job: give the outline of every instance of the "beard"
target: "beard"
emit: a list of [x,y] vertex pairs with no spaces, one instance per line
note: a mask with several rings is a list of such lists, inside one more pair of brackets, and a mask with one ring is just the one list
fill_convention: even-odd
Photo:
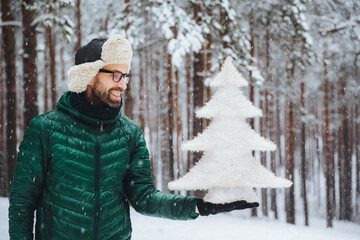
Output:
[[119,101],[115,101],[111,99],[110,95],[113,90],[122,92],[122,89],[117,87],[106,89],[99,79],[96,77],[94,84],[94,85],[91,91],[93,96],[96,100],[98,102],[103,105],[104,105],[108,106],[112,108],[116,108],[120,107],[121,103],[121,98]]

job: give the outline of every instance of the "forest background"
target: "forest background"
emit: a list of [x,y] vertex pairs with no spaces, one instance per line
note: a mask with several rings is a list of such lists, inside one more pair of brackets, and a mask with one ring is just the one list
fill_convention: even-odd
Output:
[[[251,215],[276,219],[284,215],[287,222],[294,224],[297,216],[301,216],[302,224],[309,225],[309,215],[323,218],[326,225],[331,228],[334,219],[360,222],[360,114],[359,103],[360,2],[355,0],[245,0],[241,1],[229,0],[151,0],[145,1],[123,0],[1,0],[0,97],[0,196],[8,196],[12,176],[16,163],[16,152],[25,130],[33,117],[53,109],[62,93],[67,90],[67,71],[74,63],[74,53],[80,47],[96,37],[120,33],[132,43],[134,55],[131,71],[133,76],[125,94],[122,112],[137,122],[143,130],[151,156],[154,179],[157,189],[168,192],[167,183],[183,175],[196,163],[201,155],[182,151],[180,147],[183,142],[193,138],[207,127],[210,121],[196,118],[194,111],[203,105],[211,97],[213,89],[208,88],[210,80],[220,71],[224,59],[229,56],[233,57],[233,62],[251,85],[245,92],[253,104],[263,110],[263,118],[248,119],[252,127],[263,136],[272,140],[279,147],[273,152],[253,152],[258,160],[277,175],[291,180],[295,184],[289,189],[258,189],[261,207],[252,211]],[[203,192],[180,192],[202,196]]]

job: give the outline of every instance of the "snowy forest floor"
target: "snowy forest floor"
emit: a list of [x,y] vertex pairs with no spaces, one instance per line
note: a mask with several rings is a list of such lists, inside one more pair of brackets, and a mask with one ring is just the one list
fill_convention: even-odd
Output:
[[[301,240],[305,239],[310,240],[360,240],[360,224],[348,223],[340,221],[334,221],[334,228],[330,229],[325,227],[326,222],[322,219],[310,219],[311,227],[306,227],[302,225],[291,225],[283,222],[267,219],[244,217],[235,213],[221,214],[216,216],[204,217],[200,217],[194,221],[174,221],[165,219],[153,218],[141,215],[132,210],[131,214],[133,229],[133,240],[142,240],[155,239],[160,240],[164,239],[179,240],[187,239],[206,240],[218,239],[231,240],[235,239],[258,240]],[[9,239],[8,234],[8,220],[7,216],[8,204],[8,198],[0,198],[0,240],[4,240]]]

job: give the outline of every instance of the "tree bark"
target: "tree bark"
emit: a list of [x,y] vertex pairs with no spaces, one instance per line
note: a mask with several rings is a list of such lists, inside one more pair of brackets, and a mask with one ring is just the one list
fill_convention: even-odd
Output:
[[[22,14],[23,36],[23,56],[24,86],[24,99],[25,97],[24,106],[24,129],[26,129],[31,119],[37,116],[38,114],[37,89],[37,71],[36,60],[37,54],[36,49],[37,45],[36,30],[36,26],[32,24],[34,17],[34,12],[26,8],[24,4],[22,4]],[[34,0],[24,0],[23,2],[27,5],[31,6],[34,2]]]
[[49,48],[49,43],[48,38],[49,40],[50,36],[49,28],[45,28],[44,35],[44,47],[45,45],[44,53],[44,75],[43,73],[44,79],[43,78],[44,83],[44,87],[43,91],[44,99],[43,98],[44,103],[44,107],[43,111],[45,112],[49,111],[49,91],[48,87],[49,85],[50,65],[49,52],[50,46]]
[[[294,100],[289,97],[288,102],[288,125],[287,138],[287,142],[288,150],[287,148],[286,167],[286,172],[285,174],[287,179],[288,179],[294,183],[294,176],[295,161],[294,157],[295,149],[295,128],[294,124],[295,112],[295,107]],[[294,184],[290,188],[286,190],[286,199],[287,197],[286,206],[286,218],[288,223],[295,224],[295,201],[294,188]],[[290,83],[289,87],[292,88],[295,81],[295,57],[290,57],[292,58],[288,60],[291,62],[291,67],[288,71]],[[297,42],[295,34],[292,38],[293,45]]]
[[176,179],[180,179],[180,173],[183,169],[181,167],[183,161],[181,153],[181,148],[180,150],[182,139],[182,132],[181,130],[182,126],[181,122],[180,103],[180,93],[179,84],[180,80],[179,76],[179,72],[178,68],[176,68],[175,73],[175,95],[174,95],[176,98],[174,103],[175,105],[175,109],[176,135]]
[[330,127],[329,104],[329,86],[327,66],[327,61],[326,57],[327,53],[327,47],[325,42],[324,46],[323,59],[323,65],[324,85],[323,89],[324,93],[324,122],[323,126],[324,142],[324,152],[326,183],[326,209],[327,223],[327,227],[332,227],[332,223],[334,215],[333,214],[333,205],[331,199],[331,192],[332,188],[331,179],[331,174],[333,173],[333,169],[331,169],[330,146]]
[[[332,213],[333,220],[335,217],[336,208],[336,204],[335,173],[335,157],[337,149],[336,146],[337,143],[336,138],[336,130],[335,128],[331,129],[330,127],[330,140],[329,138],[330,144],[329,163],[330,175],[329,184],[330,188],[329,195],[331,203]],[[336,108],[332,107],[331,109],[330,105],[335,105],[336,97],[336,87],[328,81],[328,90],[329,96],[328,94],[329,104],[329,123],[331,120],[332,116],[336,116]],[[326,62],[329,59],[325,59]],[[326,164],[325,162],[324,165]]]
[[[45,58],[47,62],[48,75],[46,77],[45,75],[44,92],[44,101],[46,102],[44,111],[47,112],[47,111],[55,109],[57,101],[56,82],[56,53],[55,48],[56,40],[55,42],[56,36],[53,31],[53,27],[46,27],[45,30],[45,45],[47,49],[46,48],[45,53],[47,55]],[[50,107],[48,104],[49,93],[51,95],[50,98]],[[50,92],[49,89],[49,84],[50,86]]]
[[[305,225],[307,226],[309,225],[308,216],[308,211],[307,194],[306,179],[307,174],[306,153],[306,144],[305,146],[306,140],[306,136],[305,134],[306,128],[305,124],[302,120],[301,125],[301,168],[302,188],[303,203],[304,211],[304,217]],[[304,110],[305,108],[305,96],[304,98],[305,92],[305,84],[303,81],[300,85],[301,91],[301,105]]]
[[[339,114],[341,117],[341,124],[342,126],[340,134],[341,142],[342,144],[341,151],[343,151],[343,158],[339,159],[342,173],[340,179],[344,187],[339,189],[342,193],[342,197],[340,201],[340,219],[351,221],[352,207],[352,196],[351,198],[352,190],[352,164],[351,153],[352,143],[351,134],[349,134],[348,111],[347,106],[345,102],[346,94],[346,81],[343,76],[340,76],[338,83],[338,91],[340,103]],[[344,68],[342,65],[340,74],[344,74]]]
[[76,52],[81,46],[82,37],[81,26],[81,0],[76,0],[75,7],[75,14],[76,24],[75,31],[76,41],[74,47],[74,52]]
[[[5,128],[4,126],[5,120],[4,122],[5,116],[5,102],[6,102],[4,97],[6,93],[4,83],[4,81],[0,81],[0,196],[4,197],[8,194],[6,192],[7,181],[8,183],[7,165],[5,155],[5,138],[6,134],[4,132]],[[3,69],[4,49],[2,48],[0,50],[0,76],[3,76]],[[3,43],[3,39],[0,39],[0,43],[2,47]]]
[[159,51],[155,51],[156,55],[153,67],[154,71],[155,70],[153,75],[154,79],[152,84],[154,85],[153,88],[156,94],[153,95],[156,96],[154,103],[155,105],[152,111],[153,115],[155,118],[154,125],[154,129],[156,132],[155,136],[153,140],[153,145],[154,151],[152,165],[154,183],[157,188],[160,184],[162,184],[157,181],[157,176],[162,166],[159,163],[161,159],[160,152],[161,147],[160,136],[161,131],[160,126],[162,126],[160,114],[161,98],[160,94],[158,94],[160,91],[160,77],[158,76],[161,76],[160,69],[160,62],[159,60],[160,56]]
[[[276,136],[274,112],[274,94],[269,91],[266,91],[267,111],[267,123],[266,125],[268,128],[269,139],[276,143],[277,143],[278,147],[280,143]],[[265,39],[265,50],[266,84],[272,86],[276,85],[273,82],[270,65],[271,61],[270,48],[271,35],[270,30],[270,23],[271,13],[267,12],[266,30]],[[278,219],[277,203],[276,198],[276,189],[270,189],[270,198],[271,204],[270,208],[274,213],[275,219]],[[273,150],[270,154],[271,167],[271,171],[276,175],[276,152]]]
[[[161,149],[160,147],[161,155],[161,167],[162,169],[160,178],[162,186],[162,190],[167,189],[167,182],[171,181],[169,172],[170,170],[169,161],[170,155],[169,134],[168,127],[169,123],[168,108],[168,101],[166,92],[168,91],[167,86],[167,78],[160,78],[161,82],[159,86],[159,90],[164,94],[161,94],[160,113],[161,122],[160,125],[160,135]],[[168,45],[164,44],[162,53],[161,58],[161,62],[165,63],[165,67],[161,68],[166,71],[167,55],[167,46]]]
[[[144,134],[146,134],[148,137],[147,141],[150,158],[151,168],[154,169],[154,146],[157,144],[153,144],[153,135],[152,133],[154,132],[153,125],[153,120],[152,111],[149,109],[153,109],[152,106],[152,101],[150,101],[149,96],[155,96],[152,92],[153,83],[155,79],[155,77],[151,74],[153,73],[152,69],[154,69],[150,54],[149,55],[146,51],[145,62],[145,63],[146,68],[141,70],[145,71],[144,86],[142,87],[144,90],[144,100],[146,103],[144,110],[145,110],[144,114],[146,121],[146,126]],[[152,174],[154,180],[155,178],[154,171],[152,171]]]
[[140,64],[139,84],[139,107],[138,114],[137,119],[138,117],[138,122],[144,134],[145,126],[144,106],[144,82],[146,77],[145,72],[145,68],[146,66],[144,62],[144,57],[145,59],[144,53],[145,55],[147,50],[145,47],[141,50],[143,50],[143,53],[140,53],[140,60],[139,58]]
[[51,92],[50,90],[51,96],[51,110],[55,109],[56,107],[57,100],[56,81],[56,36],[54,32],[53,28],[50,27],[49,30],[48,40],[49,42],[49,51],[50,71],[50,82]]
[[174,100],[173,96],[174,96],[172,72],[172,67],[171,54],[167,54],[167,63],[166,67],[167,71],[167,79],[168,93],[167,91],[168,96],[167,101],[168,99],[168,130],[169,152],[169,158],[166,160],[169,161],[169,176],[171,181],[173,181],[175,176],[174,173],[174,143],[173,139],[174,127],[174,111],[175,113],[174,104]]
[[[294,103],[290,100],[289,99],[288,106],[289,104],[288,115],[288,137],[287,141],[288,147],[287,152],[288,152],[287,156],[286,165],[286,178],[288,179],[294,183],[294,169],[295,165],[294,158],[295,137],[294,126]],[[286,207],[286,218],[288,223],[295,224],[295,203],[294,190],[294,186],[293,184],[290,188],[286,190],[287,194],[286,193],[287,200],[286,202],[288,203]]]
[[[160,116],[161,122],[159,123],[160,129],[160,143],[161,166],[162,170],[160,175],[159,178],[161,182],[161,186],[162,190],[167,189],[167,185],[164,183],[168,183],[170,180],[169,173],[170,165],[169,167],[169,162],[168,160],[170,155],[169,150],[170,149],[169,142],[168,120],[168,104],[167,95],[165,94],[167,90],[167,79],[162,78],[160,79],[161,83],[159,86],[159,92],[162,92],[160,101]],[[166,62],[166,56],[168,54],[164,54],[165,56],[162,56],[161,62]],[[166,52],[166,48],[165,47],[163,52],[167,53]]]
[[[357,219],[354,219],[359,222],[360,220],[360,140],[359,142],[360,134],[360,129],[359,124],[360,126],[358,119],[360,119],[359,111],[360,113],[359,105],[359,101],[357,101],[355,107],[355,117],[354,115],[355,122],[354,120],[355,128],[355,137],[354,142],[355,150],[355,154],[356,164],[355,162],[356,168],[356,191],[356,197],[355,199],[356,203],[355,207],[356,209],[355,216],[357,216]],[[358,65],[357,63],[360,56],[360,52],[359,52],[355,55],[354,62],[354,69],[355,69],[354,73],[354,77],[355,79],[358,75]],[[359,97],[358,93],[356,96]]]
[[[360,148],[360,140],[359,142],[360,134],[360,130],[359,123],[357,120],[355,123],[355,144],[356,150],[355,148],[356,164],[356,207],[356,211],[358,218],[355,220],[359,221],[360,219]],[[359,103],[357,103],[355,107],[355,119],[359,119]]]
[[[264,116],[260,119],[261,125],[260,123],[261,129],[261,135],[268,138],[269,137],[267,133],[266,133],[268,129],[268,114],[267,91],[263,89],[262,94],[262,98],[260,102],[260,107],[264,112]],[[261,189],[262,203],[262,212],[264,216],[268,216],[268,193],[267,188],[263,188]],[[262,152],[261,155],[261,165],[265,167],[266,169],[267,165],[267,159],[266,152]]]
[[[189,140],[193,138],[193,130],[192,132],[193,124],[193,115],[194,117],[193,110],[193,97],[192,99],[193,91],[193,84],[191,76],[191,58],[190,54],[186,54],[186,80],[188,88],[187,95],[187,117],[188,121],[187,128],[188,132],[187,133],[187,139]],[[190,151],[188,151],[187,154],[187,165],[186,170],[188,170],[193,166],[192,163],[192,155]]]
[[[126,89],[125,106],[125,115],[132,119],[133,119],[134,115],[133,111],[134,107],[134,100],[132,90],[133,82],[131,82],[128,84],[128,88]],[[130,0],[124,0],[124,4],[126,5],[125,12],[128,17],[131,13],[130,5]],[[126,37],[128,37],[127,32],[131,25],[130,20],[129,22],[127,17],[126,19],[126,23],[125,32]]]
[[[229,28],[228,19],[229,19],[228,17],[223,10],[223,8],[221,7],[219,12],[220,24],[222,27],[222,33],[220,37],[222,38],[221,40],[223,49],[225,49],[225,50],[230,48],[229,42],[223,40],[223,37],[228,35],[231,31]],[[224,53],[223,56],[224,60],[227,57]]]
[[[252,11],[251,10],[248,16],[249,17],[250,37],[250,53],[251,57],[254,57],[255,53],[255,44],[254,25],[253,21],[254,17],[254,12]],[[249,100],[254,104],[255,104],[255,100],[254,95],[255,97],[254,90],[255,82],[252,76],[252,71],[250,71],[249,74]],[[252,118],[249,120],[251,128],[254,129],[255,127],[254,123],[255,123],[253,118]],[[253,216],[257,216],[257,210],[258,209],[254,208],[250,211],[252,212],[251,215]],[[249,65],[253,65],[253,61],[251,60],[249,63]]]
[[[193,107],[195,111],[203,105],[204,97],[204,74],[205,68],[204,59],[204,55],[202,51],[205,49],[203,45],[199,52],[194,54],[193,69],[194,73],[193,74],[193,101],[194,107]],[[194,114],[193,119],[193,136],[197,136],[198,134],[202,132],[204,124],[203,119],[197,118]],[[201,20],[201,5],[195,3],[194,10],[194,18],[198,24]],[[193,152],[193,162],[195,163],[201,158],[201,153],[197,152]]]
[[[307,190],[306,182],[307,178],[307,171],[306,150],[306,136],[305,131],[306,133],[306,127],[304,121],[301,121],[301,164],[302,194],[303,199],[304,215],[305,226],[309,226],[308,213]],[[305,71],[301,70],[301,81],[302,81],[300,85],[301,93],[300,100],[301,106],[305,111],[305,87],[304,76],[304,72]],[[302,116],[304,116],[304,113],[301,113]],[[303,45],[302,48],[303,50]]]
[[[204,55],[205,53],[205,68],[206,78],[211,77],[212,57],[212,51],[211,47],[212,43],[212,34],[210,33],[206,34],[205,33],[206,43],[204,47],[205,49]],[[205,94],[204,92],[205,98],[205,102],[207,102],[210,100],[211,96],[211,90],[210,86],[205,86]],[[212,18],[212,10],[213,9],[209,8],[207,10],[208,17],[211,18]],[[205,119],[205,127],[209,126],[211,120],[209,119]]]
[[[6,155],[5,157],[6,159],[4,168],[6,169],[6,182],[5,195],[8,196],[10,189],[10,185],[13,175],[16,163],[17,151],[16,121],[17,106],[16,105],[16,52],[15,25],[3,25],[2,27],[3,47],[4,51],[5,69],[5,88],[7,89],[6,94],[7,103],[6,108]],[[14,21],[13,13],[10,8],[11,0],[2,0],[1,7],[2,15],[1,13],[2,22]]]

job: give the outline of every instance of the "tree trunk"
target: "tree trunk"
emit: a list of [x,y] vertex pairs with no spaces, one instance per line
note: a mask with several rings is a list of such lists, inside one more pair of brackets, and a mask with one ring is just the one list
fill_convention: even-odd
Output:
[[168,93],[167,91],[168,96],[167,101],[168,99],[168,134],[169,148],[169,158],[166,160],[169,161],[169,176],[171,181],[173,181],[175,176],[174,171],[174,143],[173,139],[174,133],[174,100],[173,96],[174,96],[172,72],[172,67],[171,54],[167,54],[167,63],[166,67],[167,71],[167,79]]
[[81,0],[76,0],[75,7],[75,14],[76,24],[75,31],[76,41],[74,47],[74,52],[76,52],[81,46],[82,37],[81,26]]
[[[264,136],[269,137],[267,133],[266,132],[268,129],[268,115],[267,96],[267,91],[263,90],[261,95],[263,95],[261,100],[260,103],[260,107],[264,112],[264,116],[260,120],[261,135]],[[261,189],[262,203],[262,211],[264,216],[268,216],[268,193],[267,188],[263,188]],[[266,169],[267,165],[267,159],[266,152],[262,152],[261,155],[261,165],[265,167]]]
[[326,57],[327,53],[326,54],[327,48],[325,43],[323,55],[324,85],[323,89],[324,93],[324,122],[323,126],[324,142],[324,150],[323,148],[324,154],[325,165],[326,185],[326,209],[327,223],[327,227],[332,227],[333,215],[333,205],[331,199],[332,186],[331,181],[331,174],[333,173],[333,169],[331,169],[330,146],[330,127],[329,104],[329,83],[327,73],[327,61]]
[[[250,36],[250,53],[251,57],[254,57],[255,51],[255,38],[253,22],[254,15],[253,11],[250,11],[248,18],[249,16]],[[254,104],[255,104],[254,91],[255,82],[252,76],[252,71],[250,71],[249,74],[249,100]],[[254,119],[252,118],[251,117],[250,122],[251,128],[255,129],[254,128]],[[249,65],[253,65],[253,61],[250,61]]]
[[[153,82],[155,81],[155,77],[151,74],[153,73],[152,69],[155,69],[153,65],[153,61],[151,60],[151,56],[146,51],[145,62],[145,69],[141,69],[145,72],[144,85],[142,88],[144,89],[144,101],[146,102],[144,110],[145,110],[145,114],[144,114],[146,121],[146,126],[144,134],[148,136],[148,139],[146,139],[148,146],[149,153],[150,157],[151,168],[154,169],[154,146],[157,144],[153,144],[153,135],[152,133],[154,132],[153,125],[153,120],[152,111],[149,109],[153,109],[152,106],[152,101],[149,101],[149,96],[154,96],[153,92],[152,94]],[[155,178],[154,171],[152,171],[152,174],[154,180]]]
[[[13,175],[16,163],[17,152],[16,119],[17,108],[16,103],[16,60],[15,29],[15,25],[3,25],[2,28],[3,43],[5,66],[5,88],[7,89],[6,94],[7,103],[6,108],[6,157],[7,161],[4,167],[6,170],[6,184],[5,195],[8,196],[10,189],[10,185]],[[2,0],[1,7],[2,15],[1,13],[2,22],[15,21],[13,14],[10,8],[10,0]]]
[[[205,49],[205,53],[204,51],[205,57],[205,68],[206,78],[211,77],[212,57],[212,51],[211,47],[212,43],[212,35],[210,32],[209,34],[205,34],[206,41],[207,41],[204,47]],[[211,90],[210,86],[205,86],[205,91],[204,96],[205,94],[205,100],[203,101],[207,102],[210,100],[211,96]],[[212,16],[212,10],[213,9],[209,8],[207,10],[208,17],[211,18]],[[209,119],[205,119],[205,127],[209,126],[211,120]]]
[[43,102],[44,100],[44,107],[43,111],[45,112],[49,111],[49,91],[48,87],[49,85],[50,65],[49,52],[50,46],[49,48],[49,43],[48,39],[50,38],[50,33],[49,28],[45,28],[44,35],[44,47],[45,45],[44,54],[44,75],[43,73],[44,78],[43,81],[44,87],[43,91],[44,97]]
[[62,84],[66,84],[67,77],[66,74],[65,63],[64,58],[65,46],[63,45],[61,45],[60,52],[60,60],[61,76],[61,80]]
[[[359,142],[360,134],[360,130],[359,123],[357,120],[355,123],[355,144],[356,150],[355,148],[356,170],[356,207],[356,211],[357,221],[360,221],[360,148],[360,140]],[[359,104],[357,101],[355,108],[355,119],[359,119]]]
[[[342,193],[342,197],[340,203],[340,219],[351,221],[352,207],[352,200],[351,196],[352,186],[352,167],[351,150],[352,144],[351,134],[349,134],[348,111],[347,106],[345,102],[346,94],[346,81],[343,76],[340,76],[338,84],[339,97],[340,103],[339,114],[342,120],[341,126],[342,125],[340,136],[342,145],[341,149],[343,152],[343,158],[339,159],[341,167],[342,175],[339,180],[343,183],[343,188],[339,188]],[[344,68],[342,65],[340,74],[344,74]]]
[[[22,13],[23,35],[23,60],[24,82],[24,96],[24,129],[26,129],[31,119],[38,115],[37,94],[37,71],[36,60],[37,54],[36,49],[37,45],[36,32],[36,26],[32,25],[34,18],[34,12],[26,9],[23,3],[22,5]],[[30,6],[34,3],[34,0],[24,0],[25,3]]]
[[134,84],[133,85],[133,81],[130,81],[130,82],[127,86],[125,97],[125,115],[130,118],[133,119],[134,117],[133,111],[134,105],[134,99],[132,95],[132,88]]
[[[124,0],[125,8],[125,12],[126,16],[128,16],[132,13],[131,12],[130,0]],[[127,32],[131,25],[129,24],[131,24],[128,18],[126,18],[126,22],[125,29],[124,29],[126,33],[126,37],[128,37],[127,34]]]
[[[193,69],[194,73],[193,74],[193,101],[194,107],[193,107],[195,111],[203,105],[204,97],[204,74],[205,68],[204,59],[204,55],[202,51],[204,50],[204,46],[202,46],[201,50],[197,53],[194,54]],[[204,124],[203,119],[197,118],[194,114],[193,119],[193,136],[197,136],[198,134],[202,132]],[[197,4],[194,7],[194,18],[199,24],[201,20],[201,5]],[[201,158],[201,153],[197,152],[193,152],[193,162],[195,163]]]
[[[157,96],[155,101],[154,102],[155,106],[153,111],[156,120],[154,124],[155,124],[156,133],[155,138],[153,142],[154,148],[153,175],[154,183],[157,188],[162,183],[157,181],[158,177],[158,175],[161,175],[161,169],[162,165],[160,164],[161,158],[160,152],[162,148],[161,147],[161,141],[160,143],[161,137],[161,127],[159,127],[164,125],[161,121],[160,113],[161,109],[160,110],[161,102],[161,95],[159,94],[155,94],[153,95]],[[161,76],[160,69],[160,60],[159,59],[161,55],[158,50],[157,52],[156,50],[156,57],[154,63],[153,69],[155,69],[154,76],[154,85],[155,83],[154,89],[155,93],[159,93],[160,91],[160,87],[161,81],[159,76]]]
[[[1,197],[5,197],[7,195],[6,191],[7,181],[8,183],[7,165],[5,155],[5,135],[4,131],[5,129],[4,125],[5,121],[4,122],[5,114],[5,102],[6,102],[4,97],[6,93],[4,83],[4,81],[0,81],[0,195]],[[3,76],[3,68],[4,50],[2,47],[0,50],[0,76]],[[1,38],[0,41],[1,47],[3,42]]]
[[[289,104],[288,115],[288,135],[287,142],[288,146],[287,153],[288,151],[286,162],[286,178],[293,182],[294,184],[294,166],[295,168],[294,159],[295,142],[294,121],[294,103],[290,100],[289,99],[288,106]],[[286,190],[287,194],[286,195],[287,200],[286,213],[287,222],[293,224],[295,224],[295,203],[294,190],[294,186],[293,184],[290,188]]]
[[50,71],[50,84],[51,92],[50,90],[51,98],[51,110],[55,109],[56,107],[57,100],[56,81],[56,36],[52,27],[48,27],[48,32],[47,37],[48,37],[47,41],[49,42],[49,51]]
[[146,66],[144,62],[144,57],[145,59],[144,53],[145,55],[147,50],[144,46],[142,53],[138,53],[140,54],[139,58],[140,56],[139,62],[140,60],[140,65],[139,84],[139,107],[138,114],[137,119],[138,117],[138,123],[140,126],[144,134],[145,126],[144,106],[144,83],[146,75],[145,74],[145,68]]
[[[169,172],[170,167],[168,159],[170,155],[169,150],[170,149],[169,142],[169,132],[167,128],[168,126],[168,104],[166,92],[167,92],[167,79],[160,78],[161,83],[159,85],[159,92],[162,92],[160,101],[160,116],[161,122],[159,123],[160,129],[160,143],[161,167],[162,171],[160,173],[158,177],[159,181],[159,188],[161,183],[161,190],[167,189],[166,183],[170,181]],[[167,62],[163,60],[166,58],[166,53],[165,56],[162,56],[161,62]],[[165,68],[167,67],[162,67]]]
[[[254,44],[255,40],[253,21],[254,17],[254,13],[255,12],[251,11],[248,16],[249,17],[250,35],[250,54],[253,58],[255,53],[255,48]],[[254,92],[254,88],[255,84],[254,80],[252,76],[252,72],[250,70],[249,75],[249,100],[254,104],[255,104],[255,100],[254,96],[255,96]],[[253,118],[252,118],[249,120],[251,128],[254,129],[255,127]],[[257,216],[257,210],[258,209],[254,208],[250,211],[252,211],[251,215],[253,216]],[[253,65],[253,61],[251,61],[250,60],[249,65]]]
[[[305,124],[302,120],[301,125],[301,169],[302,187],[302,191],[304,211],[304,217],[305,225],[307,226],[309,225],[308,216],[308,210],[307,195],[306,178],[307,174],[306,153],[306,137],[305,133],[306,129]],[[305,84],[303,81],[300,85],[301,91],[301,105],[304,110],[305,108]]]
[[[161,149],[160,147],[161,155],[161,169],[162,167],[161,175],[159,178],[161,181],[161,186],[162,190],[168,189],[167,184],[170,180],[171,182],[169,170],[170,171],[169,161],[170,155],[169,135],[168,126],[169,126],[168,101],[167,96],[168,98],[167,91],[168,91],[167,86],[168,88],[167,78],[162,77],[160,80],[161,82],[159,86],[159,92],[162,92],[161,96],[160,111],[160,115],[161,121],[160,126],[161,128],[160,135]],[[161,68],[166,71],[167,55],[167,46],[166,43],[163,47],[163,49],[160,61],[164,63],[166,66]]]
[[[335,128],[331,129],[330,127],[330,136],[329,143],[330,141],[329,166],[330,172],[329,187],[330,185],[329,195],[331,203],[332,212],[332,216],[333,220],[335,218],[336,206],[336,199],[335,178],[335,163],[336,147],[337,143],[336,138],[336,130]],[[332,116],[336,116],[336,108],[329,106],[335,106],[336,96],[336,87],[328,81],[328,94],[329,104],[328,102],[329,110],[329,123],[330,123]],[[324,166],[326,165],[325,158],[324,160]],[[325,59],[326,62],[329,59]]]
[[[360,135],[359,118],[360,120],[359,109],[359,101],[357,101],[355,107],[355,114],[354,118],[355,120],[354,125],[355,123],[355,137],[354,142],[355,150],[355,154],[356,164],[355,162],[356,168],[356,187],[356,192],[355,196],[356,196],[355,200],[356,204],[355,208],[356,208],[355,216],[357,216],[357,219],[354,219],[359,222],[360,220],[360,140],[359,142]],[[360,56],[360,52],[359,52],[355,55],[354,62],[354,70],[355,68],[354,75],[354,80],[358,75],[358,67],[357,63]]]
[[[278,147],[280,142],[277,141],[275,128],[274,121],[275,123],[274,114],[274,94],[269,91],[266,91],[267,111],[267,122],[266,126],[268,127],[268,135],[269,139],[278,144]],[[271,61],[270,48],[271,35],[270,30],[270,12],[267,12],[266,32],[265,39],[265,62],[266,68],[265,73],[266,71],[266,84],[272,86],[276,85],[273,82],[270,66]],[[274,213],[275,219],[278,219],[277,205],[276,198],[276,189],[270,189],[270,194],[271,204],[270,208]],[[276,152],[272,151],[270,154],[271,167],[271,171],[276,175]]]
[[[304,122],[302,119],[301,124],[301,170],[302,188],[302,192],[304,211],[304,216],[305,226],[309,226],[308,215],[308,211],[307,192],[306,182],[307,176],[307,171],[306,150],[306,137],[305,133],[306,131],[306,127]],[[305,87],[304,76],[304,72],[305,71],[301,70],[301,81],[302,81],[300,85],[301,93],[300,100],[301,106],[305,111]],[[304,113],[301,113],[302,116],[304,116]],[[302,49],[303,51],[303,47],[302,45]]]
[[[274,114],[274,98],[273,94],[268,94],[270,95],[269,104],[269,110],[270,127],[269,125],[270,138],[273,142],[277,142],[277,143],[279,147],[280,142],[275,141],[277,140],[275,125],[274,122],[275,121]],[[270,191],[271,205],[270,209],[274,212],[274,218],[278,220],[277,200],[277,198],[276,189],[271,189]],[[270,153],[271,155],[271,171],[276,175],[277,164],[276,163],[276,152],[274,151]],[[278,148],[277,151],[279,151]]]
[[[125,115],[132,119],[133,119],[134,115],[133,111],[134,107],[134,100],[132,90],[133,83],[132,81],[128,84],[128,88],[126,89],[125,106]],[[126,5],[125,12],[128,17],[131,13],[130,8],[129,2],[130,4],[130,0],[124,0],[124,4]],[[127,32],[130,27],[130,20],[129,22],[127,17],[126,19],[127,23],[126,21],[125,34],[127,38]]]
[[[193,109],[193,97],[192,99],[193,91],[193,84],[191,76],[191,58],[190,54],[186,54],[186,82],[188,87],[187,96],[187,120],[188,118],[187,127],[187,139],[189,140],[193,138],[193,132],[192,130],[193,126],[193,116],[194,118]],[[188,151],[187,154],[187,162],[186,171],[187,171],[193,166],[192,161],[192,155],[190,151]],[[188,194],[189,196],[189,191]]]
[[[224,14],[223,7],[220,7],[219,13],[220,17],[219,15],[220,21],[219,19],[220,24],[222,27],[222,33],[220,37],[222,38],[221,40],[223,49],[226,50],[226,49],[230,49],[230,46],[228,41],[224,41],[223,37],[228,35],[231,31],[229,28],[228,20],[228,16]],[[223,59],[225,59],[227,57],[223,52]]]
[[175,73],[175,96],[176,98],[174,103],[175,105],[175,109],[176,115],[175,114],[176,129],[176,138],[177,136],[176,143],[176,162],[177,164],[176,179],[180,178],[180,170],[182,170],[180,165],[181,165],[183,159],[181,157],[181,150],[180,150],[182,139],[182,132],[181,130],[182,126],[181,122],[180,103],[180,97],[179,80],[180,82],[179,76],[179,72],[178,68],[176,68]]
[[[286,199],[287,197],[286,206],[286,218],[288,223],[295,224],[295,207],[294,184],[294,175],[295,161],[294,157],[295,151],[295,128],[294,124],[295,116],[295,107],[294,100],[289,97],[288,102],[288,118],[287,145],[288,143],[286,162],[286,178],[293,182],[293,184],[290,188],[286,190]],[[291,68],[287,70],[289,71],[290,89],[294,87],[295,77],[295,60],[293,56],[290,60],[291,62]],[[292,41],[294,45],[296,41],[296,36],[293,36]]]

